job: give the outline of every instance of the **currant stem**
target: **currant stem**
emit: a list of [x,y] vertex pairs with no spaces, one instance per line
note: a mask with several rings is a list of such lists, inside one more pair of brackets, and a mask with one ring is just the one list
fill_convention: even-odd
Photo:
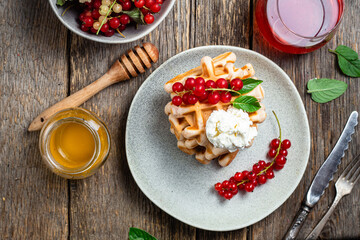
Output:
[[[281,143],[282,137],[281,126],[278,118],[275,112],[273,111],[272,111],[276,119],[278,125],[279,131],[279,139],[280,143],[277,149],[277,152],[274,158],[273,159],[273,160],[269,166],[265,168],[256,175],[259,176],[264,173],[270,168],[272,167],[275,162],[276,157],[278,156],[281,148]],[[248,179],[246,180],[244,180],[238,183],[237,182],[237,187],[238,186],[249,181]]]
[[239,95],[241,95],[241,93],[239,93],[239,92],[232,89],[224,88],[209,88],[204,90],[209,91],[226,91],[235,93]]
[[97,32],[96,31],[96,35],[98,35],[102,27],[105,23],[105,21],[106,21],[109,14],[113,7],[117,1],[114,1],[110,7],[103,21],[102,21],[100,26]]

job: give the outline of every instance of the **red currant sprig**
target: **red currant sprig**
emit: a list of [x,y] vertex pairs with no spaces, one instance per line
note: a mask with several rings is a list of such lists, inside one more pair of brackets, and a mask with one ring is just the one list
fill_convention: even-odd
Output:
[[228,180],[226,180],[221,183],[219,182],[215,184],[215,189],[219,195],[229,200],[241,190],[248,192],[252,192],[259,184],[261,185],[266,183],[268,179],[271,179],[275,177],[273,169],[278,170],[283,168],[286,163],[287,150],[291,147],[291,143],[289,139],[282,140],[280,123],[277,116],[273,110],[273,113],[277,121],[278,126],[279,130],[279,138],[273,139],[270,144],[271,149],[269,150],[268,155],[272,158],[272,162],[266,162],[262,160],[254,164],[251,171],[247,171],[237,172]]
[[216,104],[220,101],[224,103],[230,102],[232,98],[231,92],[241,95],[238,91],[242,89],[243,83],[241,79],[237,78],[230,81],[230,89],[229,87],[229,83],[225,78],[221,78],[216,81],[210,80],[205,81],[202,77],[194,78],[191,77],[186,80],[184,85],[179,82],[173,83],[172,90],[178,95],[173,97],[172,102],[174,105],[179,106],[183,103],[186,104],[194,104],[198,102],[198,101],[202,102],[206,101],[211,104]]

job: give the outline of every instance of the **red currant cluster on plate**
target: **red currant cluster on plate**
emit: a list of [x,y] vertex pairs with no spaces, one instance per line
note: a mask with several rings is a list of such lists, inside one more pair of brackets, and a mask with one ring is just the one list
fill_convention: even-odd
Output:
[[106,36],[109,37],[113,36],[116,30],[120,33],[125,30],[128,25],[133,22],[144,24],[150,24],[154,22],[154,13],[160,12],[161,6],[165,0],[133,0],[135,1],[127,0],[92,0],[89,2],[85,2],[86,9],[79,15],[79,20],[82,22],[81,27],[81,31],[90,32],[95,34],[102,33]]
[[271,179],[275,177],[274,170],[281,170],[286,163],[287,150],[291,147],[291,141],[286,139],[282,141],[278,138],[272,140],[270,145],[271,149],[267,154],[274,160],[266,163],[265,161],[261,160],[257,163],[253,165],[252,171],[246,171],[238,172],[228,180],[226,180],[221,183],[219,182],[215,184],[215,189],[219,195],[229,200],[240,191],[252,192],[254,188],[258,186],[266,183],[268,179]]
[[203,102],[207,102],[211,104],[216,104],[220,101],[224,103],[227,103],[231,101],[232,96],[230,92],[234,91],[238,91],[242,89],[243,85],[243,81],[238,78],[231,80],[230,82],[223,78],[217,79],[216,82],[212,80],[205,81],[202,77],[193,78],[191,77],[186,80],[184,85],[179,82],[173,83],[172,89],[177,95],[172,98],[172,103],[177,106],[179,106],[183,103],[186,105],[191,105],[197,103],[198,101]]

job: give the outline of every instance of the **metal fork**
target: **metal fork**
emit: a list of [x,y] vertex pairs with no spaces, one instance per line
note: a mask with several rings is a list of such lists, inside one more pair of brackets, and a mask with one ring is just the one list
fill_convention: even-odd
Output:
[[355,184],[360,178],[360,153],[346,168],[341,175],[335,184],[336,191],[336,195],[334,200],[331,206],[327,212],[317,225],[313,230],[307,237],[306,240],[315,239],[317,239],[326,223],[337,205],[343,196],[344,196],[350,193],[352,189]]

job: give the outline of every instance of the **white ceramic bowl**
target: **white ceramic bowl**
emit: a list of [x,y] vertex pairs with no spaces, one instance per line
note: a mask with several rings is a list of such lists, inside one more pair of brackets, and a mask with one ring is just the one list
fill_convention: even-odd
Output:
[[117,32],[111,37],[106,37],[102,35],[97,35],[85,32],[80,29],[80,25],[78,21],[78,12],[74,8],[70,8],[62,17],[62,15],[66,7],[60,7],[56,5],[57,0],[48,0],[54,12],[61,22],[69,29],[73,32],[87,39],[92,40],[97,42],[113,44],[133,42],[145,36],[155,29],[164,19],[168,15],[174,4],[176,0],[167,0],[162,4],[162,8],[160,12],[154,15],[155,16],[155,20],[152,24],[148,25],[139,25],[137,30],[135,27],[128,27],[123,34],[127,37],[125,38],[121,37]]

